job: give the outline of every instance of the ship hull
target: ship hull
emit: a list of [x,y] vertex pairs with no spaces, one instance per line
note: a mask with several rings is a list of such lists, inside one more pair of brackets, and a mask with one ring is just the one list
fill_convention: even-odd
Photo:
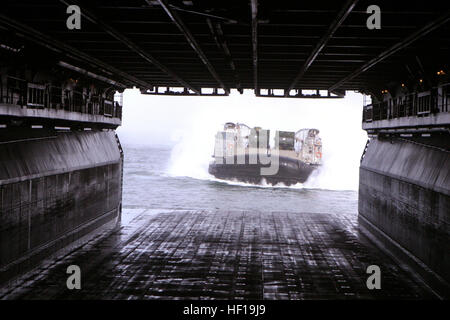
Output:
[[270,164],[265,165],[260,163],[255,164],[251,164],[247,161],[243,164],[237,164],[236,158],[232,161],[228,161],[228,163],[224,160],[224,164],[213,162],[209,165],[209,173],[218,179],[231,180],[235,180],[248,183],[256,184],[260,184],[263,179],[268,183],[274,185],[282,183],[288,186],[299,183],[304,183],[309,177],[314,170],[318,168],[318,165],[308,164],[296,159],[279,156],[279,168],[277,173],[272,175],[261,175],[261,168],[265,167],[268,168]]
[[52,130],[20,128],[16,131],[1,132],[0,137],[0,288],[14,284],[14,279],[40,265],[45,259],[49,261],[67,253],[102,232],[112,229],[119,223],[121,215],[122,179],[123,158],[113,131],[77,131],[59,132]]

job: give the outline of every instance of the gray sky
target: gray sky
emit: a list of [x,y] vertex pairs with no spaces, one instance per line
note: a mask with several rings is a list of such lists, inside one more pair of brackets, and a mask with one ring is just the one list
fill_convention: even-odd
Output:
[[126,90],[124,94],[124,107],[123,124],[118,130],[120,137],[125,143],[142,144],[155,144],[172,145],[178,141],[183,134],[200,126],[206,131],[211,129],[215,132],[220,129],[225,122],[243,122],[251,127],[258,126],[265,128],[296,131],[301,128],[308,127],[316,127],[322,131],[341,131],[357,133],[363,135],[361,127],[362,95],[349,91],[344,99],[292,99],[255,97],[252,92],[246,92],[242,95],[236,92],[227,97],[189,97],[141,95],[138,90]]

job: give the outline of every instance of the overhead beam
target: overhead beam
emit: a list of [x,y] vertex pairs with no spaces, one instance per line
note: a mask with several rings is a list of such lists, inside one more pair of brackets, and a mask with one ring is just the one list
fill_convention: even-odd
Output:
[[[172,21],[183,34],[190,45],[198,55],[200,59],[207,68],[210,73],[217,82],[221,88],[223,88],[227,95],[230,91],[223,82],[212,65],[192,34],[174,9],[168,4],[166,0],[157,0],[158,2]],[[145,0],[150,6],[152,1]]]
[[[152,91],[148,91],[143,93],[143,94],[152,95],[159,95],[180,96],[191,96],[196,94],[191,93],[187,90],[185,89],[182,91],[175,87],[167,86],[158,86]],[[200,94],[202,96],[226,96],[226,93],[219,93],[219,90],[216,88],[212,88],[212,92],[207,93],[202,91]],[[163,88],[163,91],[159,90]]]
[[224,17],[210,14],[208,13],[197,11],[189,10],[180,8],[176,6],[172,5],[169,6],[175,10],[182,11],[189,13],[198,15],[202,16],[207,17],[207,19],[213,18],[214,19],[222,20],[225,22],[233,24],[237,24],[238,22],[238,21]]
[[352,10],[358,1],[359,0],[348,0],[344,5],[330,25],[326,33],[324,34],[308,57],[289,87],[285,90],[285,96],[289,96],[289,91],[293,89],[309,68],[316,58],[326,45],[336,31],[342,24],[346,18]]
[[237,69],[232,57],[223,33],[223,31],[220,23],[216,22],[214,25],[210,18],[206,18],[207,22],[214,40],[219,50],[223,52],[225,59],[229,65],[233,73],[233,76],[235,80],[235,84],[238,91],[242,94],[243,90],[241,84],[240,78],[238,74]]
[[377,64],[382,61],[399,51],[405,48],[415,41],[443,25],[450,20],[450,11],[447,12],[428,24],[413,33],[407,37],[402,41],[397,43],[379,54],[374,58],[368,61],[351,73],[330,87],[329,90],[331,91],[341,86],[346,82],[358,76]]
[[252,46],[253,68],[253,76],[254,90],[256,95],[259,94],[258,79],[258,45],[257,41],[258,37],[257,31],[258,23],[257,17],[258,11],[258,1],[256,0],[251,0],[251,5],[252,27]]
[[[103,21],[85,6],[82,6],[81,14],[87,19],[101,28],[107,33],[113,37],[118,40],[128,48],[136,53],[145,60],[149,62],[166,74],[175,80],[183,86],[193,91],[198,94],[201,91],[185,81],[157,60],[150,54],[144,50],[131,40],[127,37],[111,26]],[[60,2],[68,6],[77,2],[72,0],[70,2],[70,3],[64,0],[60,0]]]
[[315,89],[305,89],[303,90],[311,91],[315,90],[315,93],[304,93],[303,94],[302,89],[295,90],[296,92],[295,94],[286,96],[284,94],[277,94],[274,89],[266,88],[264,88],[260,90],[262,91],[258,94],[258,96],[263,97],[289,98],[310,98],[327,99],[331,99],[344,98],[345,94],[341,95],[332,95],[331,92],[327,91],[326,95],[321,95],[323,94],[319,91],[325,91],[327,90]]
[[46,35],[33,28],[30,27],[0,13],[0,25],[2,25],[17,32],[24,37],[55,52],[64,54],[68,57],[74,58],[87,64],[108,74],[114,74],[136,86],[143,88],[150,89],[154,87],[150,83],[141,80],[112,66],[89,55],[71,46],[67,45],[60,41]]
[[74,71],[75,71],[88,77],[90,77],[107,83],[111,85],[123,88],[127,87],[123,84],[106,77],[93,73],[84,69],[73,65],[63,61],[58,61],[58,66]]

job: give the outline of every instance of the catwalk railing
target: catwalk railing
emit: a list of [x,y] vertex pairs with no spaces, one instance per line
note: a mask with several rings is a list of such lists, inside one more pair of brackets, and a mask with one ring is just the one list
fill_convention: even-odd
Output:
[[368,123],[381,120],[387,120],[413,116],[422,117],[428,116],[434,114],[445,113],[450,112],[450,83],[431,89],[427,91],[411,93],[398,97],[394,98],[378,103],[370,104],[363,107],[363,122]]
[[11,76],[7,76],[5,83],[1,83],[0,88],[0,104],[6,104],[15,105],[22,108],[63,110],[85,114],[98,115],[114,118],[122,119],[122,105],[117,101],[105,98],[100,95],[96,94],[81,92],[74,89],[67,89],[49,84],[40,84],[32,83],[16,77]]

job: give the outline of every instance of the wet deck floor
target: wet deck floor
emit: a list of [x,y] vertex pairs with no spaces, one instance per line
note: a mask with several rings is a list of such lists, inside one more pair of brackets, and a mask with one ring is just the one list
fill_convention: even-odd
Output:
[[[30,274],[11,291],[3,292],[0,298],[18,299],[350,299],[419,299],[432,297],[424,288],[377,249],[370,245],[358,232],[357,216],[353,214],[339,215],[330,213],[238,212],[181,210],[176,211],[141,209],[128,209],[123,212],[122,226],[110,234],[104,233],[68,254],[52,261],[47,265]],[[81,266],[81,290],[67,290],[66,285],[66,268],[73,264]],[[381,269],[381,290],[369,290],[366,286],[367,275],[366,268],[370,265],[378,265]]]

